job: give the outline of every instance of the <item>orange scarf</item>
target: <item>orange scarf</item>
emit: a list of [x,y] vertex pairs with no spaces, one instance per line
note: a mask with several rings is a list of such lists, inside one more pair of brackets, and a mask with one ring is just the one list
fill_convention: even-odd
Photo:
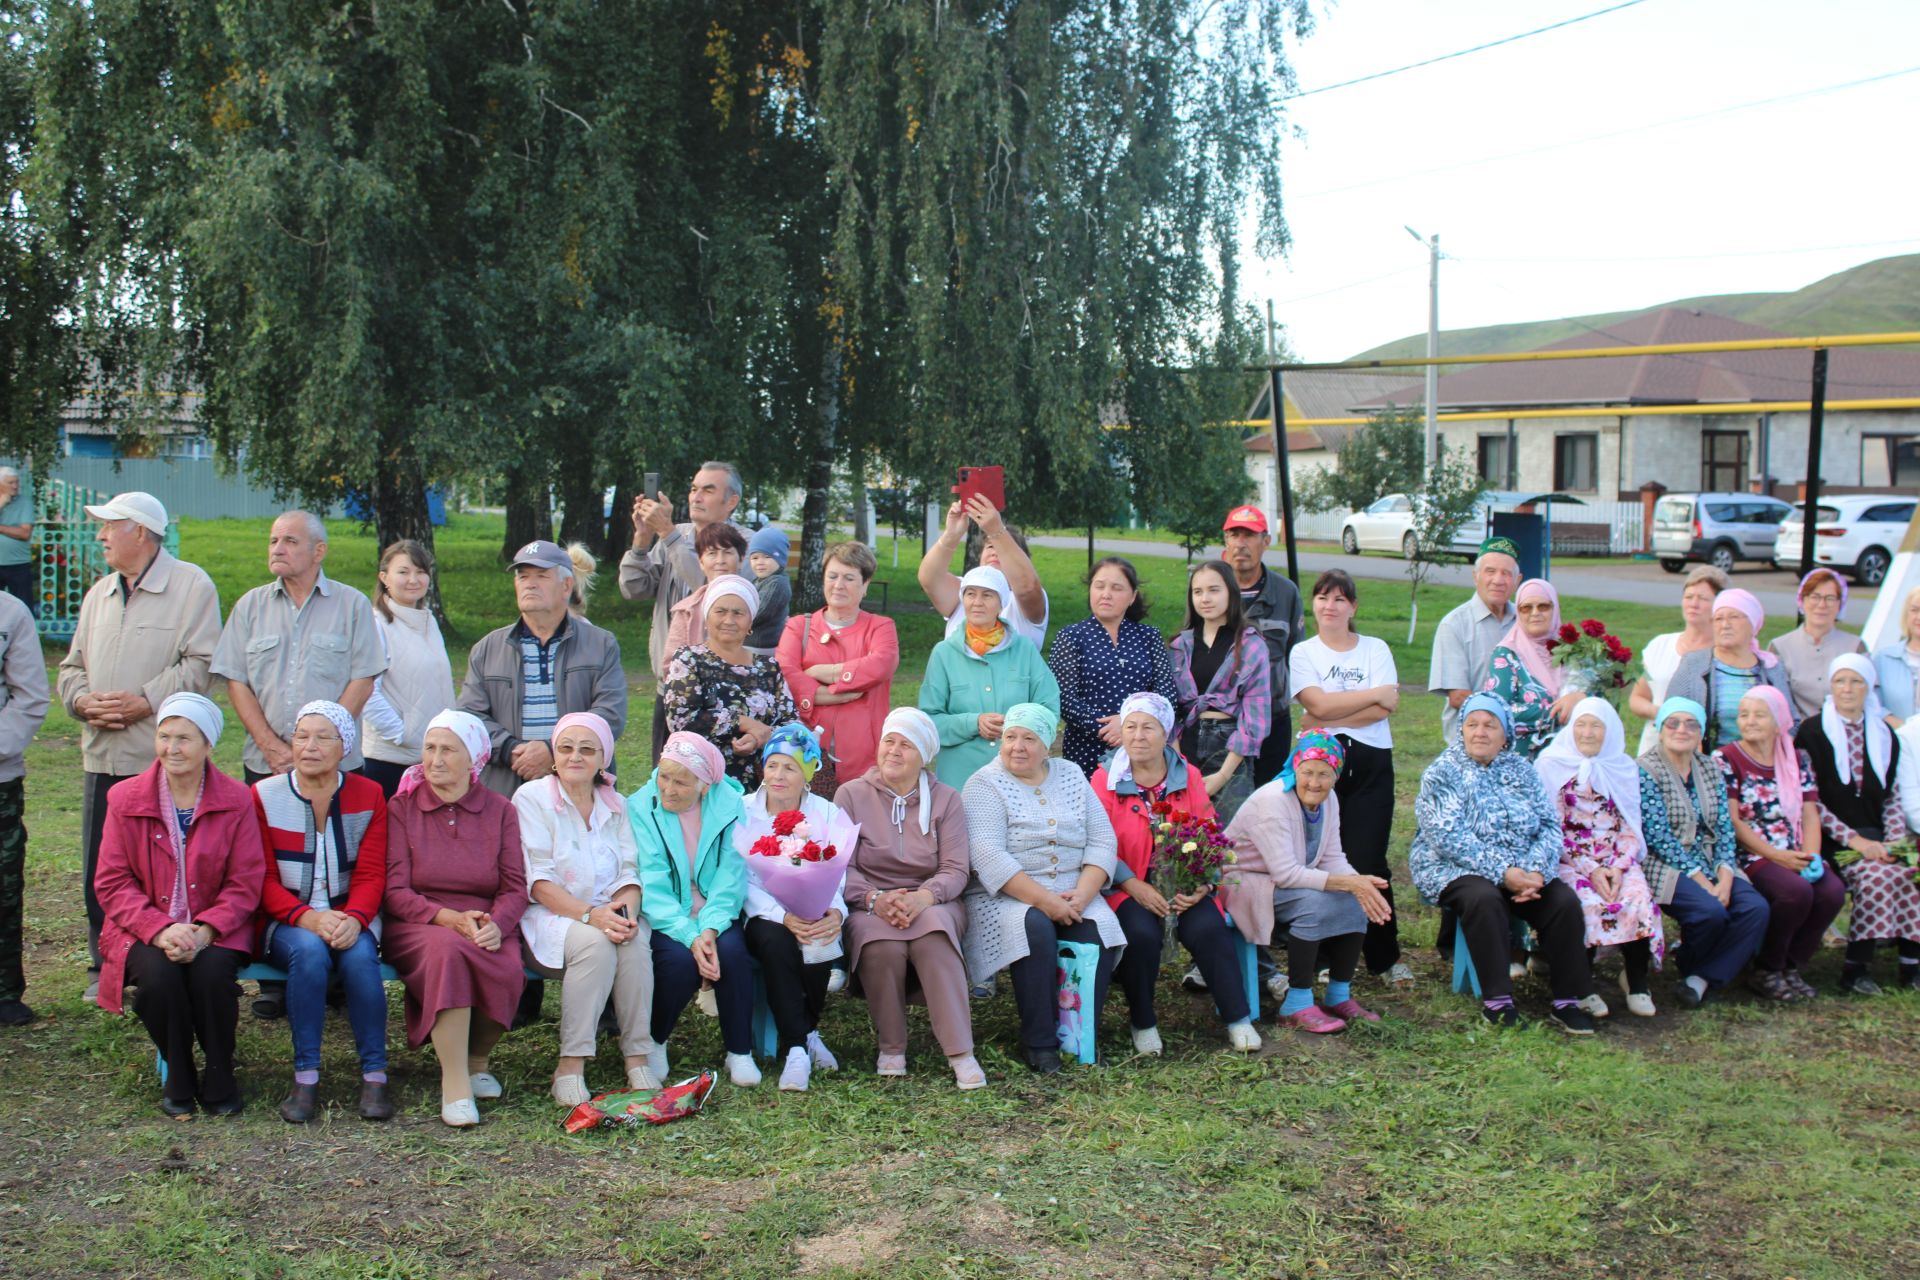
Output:
[[976,630],[971,624],[965,624],[965,643],[972,652],[979,656],[984,656],[998,646],[1005,640],[1007,633],[1005,623],[997,620],[992,629],[984,632]]

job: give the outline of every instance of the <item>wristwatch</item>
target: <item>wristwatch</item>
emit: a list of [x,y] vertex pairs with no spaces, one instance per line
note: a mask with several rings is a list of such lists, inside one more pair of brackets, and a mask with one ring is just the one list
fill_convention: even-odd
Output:
[[590,924],[590,914],[591,910],[590,907],[587,911],[583,911],[579,919],[582,924]]

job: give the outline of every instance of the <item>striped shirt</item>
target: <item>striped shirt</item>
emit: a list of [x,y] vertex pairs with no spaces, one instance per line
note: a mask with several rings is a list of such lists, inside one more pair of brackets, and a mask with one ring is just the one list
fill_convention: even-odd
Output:
[[549,742],[558,717],[556,687],[557,681],[551,640],[544,644],[522,625],[516,628],[521,657],[522,679],[521,738],[526,741]]

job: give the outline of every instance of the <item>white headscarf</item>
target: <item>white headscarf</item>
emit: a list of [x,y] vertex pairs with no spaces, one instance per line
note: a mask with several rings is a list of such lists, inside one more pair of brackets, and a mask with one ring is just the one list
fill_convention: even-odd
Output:
[[[1008,624],[1011,637],[1011,626],[1017,615],[1017,605],[1009,583],[1001,570],[993,566],[979,565],[969,571],[961,578],[960,589],[962,593],[969,587],[983,588],[995,592],[999,602],[998,614],[1001,620]],[[964,630],[965,616],[964,607],[960,611],[960,627]]]
[[730,596],[740,599],[745,605],[750,617],[758,613],[760,606],[758,591],[750,581],[738,574],[724,574],[706,584],[706,591],[702,601],[702,617],[722,598]]
[[[1175,719],[1174,709],[1164,696],[1151,691],[1133,693],[1123,701],[1117,713],[1117,721],[1123,724],[1129,714],[1140,713],[1151,715],[1161,726],[1168,739],[1172,738]],[[1107,766],[1109,791],[1117,793],[1121,784],[1132,780],[1133,773],[1131,759],[1124,746],[1116,749]]]
[[205,696],[189,692],[178,692],[167,697],[160,705],[155,718],[156,726],[167,719],[177,717],[187,719],[200,730],[210,746],[216,746],[224,726],[224,718],[218,706]]
[[[1884,787],[1891,784],[1888,767],[1891,754],[1892,733],[1885,721],[1886,712],[1878,694],[1874,667],[1866,657],[1858,654],[1843,654],[1832,661],[1828,669],[1829,690],[1833,674],[1843,670],[1851,671],[1867,681],[1868,690],[1863,713],[1866,755],[1874,774]],[[1850,758],[1843,720],[1829,691],[1820,714],[1822,729],[1831,745],[1840,782],[1851,787],[1853,781]]]
[[[479,784],[484,768],[491,756],[491,740],[483,722],[470,713],[450,708],[435,715],[427,724],[426,730],[443,729],[450,731],[461,741],[471,758],[471,777],[474,784]],[[409,794],[425,783],[424,765],[417,762],[405,771],[396,789],[396,797]]]
[[[1549,797],[1557,802],[1559,791],[1570,776],[1579,784],[1609,799],[1620,812],[1624,822],[1638,835],[1641,827],[1640,770],[1635,760],[1626,753],[1624,729],[1616,710],[1603,698],[1588,696],[1574,706],[1566,724],[1556,733],[1534,764]],[[1601,749],[1593,758],[1583,755],[1574,741],[1573,726],[1583,716],[1594,716],[1606,727]]]
[[[940,748],[938,729],[930,716],[916,707],[902,706],[891,710],[883,722],[881,737],[894,732],[911,742],[922,757],[922,768],[918,782],[918,792],[920,808],[919,827],[922,835],[929,834],[931,826],[931,796],[929,773]],[[893,801],[890,818],[897,830],[903,829],[907,798],[889,789]]]

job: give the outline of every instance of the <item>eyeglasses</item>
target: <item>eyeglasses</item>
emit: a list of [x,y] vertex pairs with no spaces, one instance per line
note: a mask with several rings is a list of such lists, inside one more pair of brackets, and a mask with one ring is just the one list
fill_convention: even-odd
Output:
[[1553,605],[1546,603],[1517,604],[1516,609],[1519,614],[1545,613],[1550,614],[1553,609]]
[[1839,601],[1839,595],[1828,593],[1814,593],[1802,597],[1802,603],[1808,604],[1815,603],[1826,605],[1837,605]]
[[1700,728],[1692,719],[1675,716],[1668,719],[1665,723],[1664,727],[1683,734],[1695,734],[1700,732]]

